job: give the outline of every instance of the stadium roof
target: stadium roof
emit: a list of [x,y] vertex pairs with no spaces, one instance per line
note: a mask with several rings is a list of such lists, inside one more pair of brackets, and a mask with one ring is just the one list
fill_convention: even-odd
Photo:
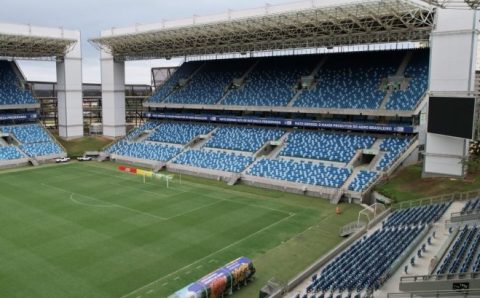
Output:
[[314,48],[361,44],[412,41],[427,41],[433,26],[434,7],[421,2],[406,0],[381,0],[348,2],[340,1],[312,0],[275,6],[268,5],[263,8],[243,11],[230,11],[223,14],[190,18],[176,21],[165,21],[161,23],[123,28],[113,28],[102,32],[101,37],[90,40],[93,44],[111,54],[118,60],[127,60],[192,56],[232,53],[242,53],[303,48]]
[[21,25],[0,23],[0,57],[17,58],[41,59],[61,58],[65,56],[72,48],[77,41],[76,35],[79,35],[78,31],[65,30],[61,28],[54,28],[38,27],[27,25]]

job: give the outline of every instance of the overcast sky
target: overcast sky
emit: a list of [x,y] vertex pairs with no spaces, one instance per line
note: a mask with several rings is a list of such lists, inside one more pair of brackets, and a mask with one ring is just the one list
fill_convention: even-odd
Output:
[[[0,22],[25,24],[81,30],[82,36],[83,71],[83,81],[89,83],[100,83],[99,52],[86,41],[90,38],[99,36],[101,30],[113,27],[118,27],[159,22],[163,19],[169,20],[187,17],[194,15],[204,15],[224,12],[230,9],[240,9],[261,7],[265,5],[265,1],[251,0],[146,0],[10,0],[1,1]],[[156,60],[153,61],[128,62],[126,66],[126,83],[133,83],[150,84],[150,67],[176,64],[176,61],[166,61]],[[21,66],[28,80],[49,81],[56,80],[54,62],[22,61]],[[268,4],[276,4],[292,2],[292,0],[268,0]]]

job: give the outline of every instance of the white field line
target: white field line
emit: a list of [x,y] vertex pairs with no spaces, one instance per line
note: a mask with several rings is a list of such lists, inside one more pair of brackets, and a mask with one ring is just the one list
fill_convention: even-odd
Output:
[[[244,205],[263,209],[277,212],[287,214],[289,215],[293,213],[264,206],[253,204],[245,203],[240,201],[229,199],[224,199],[226,198],[220,199],[211,197],[207,194],[202,194],[203,196],[207,196],[214,199],[218,200],[229,201],[235,203]],[[141,191],[159,196],[159,194],[151,191],[146,190],[132,186],[128,186],[122,185],[123,187],[127,187]],[[224,189],[221,189],[222,192],[225,192],[238,195],[243,195],[244,193],[236,191]],[[117,175],[113,175],[113,176],[128,181],[135,182],[135,180],[126,178],[122,176]],[[112,177],[112,175],[109,175],[91,171],[83,170],[89,173]],[[184,181],[183,183],[187,183],[195,186],[196,187],[201,187],[200,185]],[[104,169],[110,171],[114,171],[112,170],[95,166],[88,166],[100,169]],[[159,186],[156,184],[146,182],[146,184],[157,186]],[[184,193],[188,191],[182,191]],[[116,184],[111,183],[115,186]]]
[[271,224],[249,235],[230,244],[208,255],[189,264],[168,274],[141,287],[136,289],[131,292],[120,297],[125,298],[130,296],[163,280],[179,272],[203,261],[204,260],[209,258],[214,255],[230,248],[257,234],[258,234],[278,224],[291,218],[297,214],[291,214],[287,217],[283,218],[278,221]]
[[[115,207],[131,211],[140,214],[158,219],[163,220],[167,220],[167,218],[148,213],[121,205],[109,202],[107,202],[113,206],[111,207]],[[66,193],[79,195],[88,198],[104,203],[106,202],[97,198],[85,195],[72,192],[58,187],[43,183],[41,183],[41,185],[55,189]],[[102,206],[100,207],[104,207],[106,206]]]

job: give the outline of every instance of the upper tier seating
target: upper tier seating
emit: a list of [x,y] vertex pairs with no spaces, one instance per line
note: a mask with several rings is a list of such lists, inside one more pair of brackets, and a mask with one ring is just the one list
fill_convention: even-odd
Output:
[[380,89],[382,81],[395,73],[405,53],[402,51],[397,52],[381,52],[353,53],[333,55],[328,56],[326,64],[321,69],[319,73],[316,86],[310,90],[304,90],[294,104],[297,107],[326,108],[375,109],[379,108],[381,102],[386,95],[386,91]]
[[389,137],[384,139],[380,145],[380,149],[385,152],[383,157],[380,159],[376,168],[379,170],[384,171],[388,169],[391,165],[407,148],[411,141],[411,139],[407,138]]
[[451,274],[458,273],[479,272],[480,266],[480,255],[478,250],[480,243],[480,229],[476,227],[469,228],[468,226],[464,226],[457,235],[453,243],[436,272],[438,274]]
[[182,79],[188,79],[195,70],[199,68],[202,62],[198,62],[194,61],[195,62],[187,62],[182,64],[170,77],[170,78],[163,83],[148,100],[149,102],[159,103],[163,101],[174,89],[178,83]]
[[348,188],[353,191],[360,192],[364,190],[366,188],[374,181],[375,181],[378,176],[377,172],[362,170],[357,173],[357,174],[350,184]]
[[413,110],[425,94],[427,90],[428,86],[429,58],[429,50],[419,50],[414,52],[413,56],[409,64],[406,68],[404,73],[405,77],[410,78],[408,86],[405,90],[394,91],[387,103],[386,108],[390,110]]
[[397,210],[390,214],[388,218],[382,223],[384,227],[400,226],[409,225],[419,225],[431,223],[437,221],[444,213],[450,205],[450,203],[442,203],[440,204],[436,204],[423,206],[404,209]]
[[322,132],[296,131],[291,133],[288,137],[286,144],[279,155],[286,156],[324,160],[331,161],[335,161],[347,163],[352,159],[357,149],[366,149],[371,147],[375,141],[375,137],[369,136]]
[[232,60],[220,60],[210,61],[198,72],[191,79],[184,87],[174,92],[165,99],[167,103],[200,104],[216,104],[224,94],[229,83],[235,78],[240,77],[252,62],[242,59],[234,59]]
[[296,93],[295,86],[302,76],[307,75],[311,72],[311,68],[315,65],[315,60],[308,56],[299,57],[265,58],[252,70],[247,77],[245,84],[238,89],[231,90],[222,103],[226,105],[266,106],[286,106]]
[[470,200],[467,202],[461,211],[462,216],[464,214],[476,213],[480,211],[480,198],[475,198],[477,199]]
[[109,148],[107,152],[118,154],[118,155],[150,160],[161,161],[168,161],[181,152],[181,149],[173,146],[169,146],[161,144],[144,143],[134,142],[120,141]]
[[210,169],[224,171],[238,173],[242,172],[246,167],[254,161],[253,157],[245,156],[238,154],[227,152],[223,152],[204,149],[199,150],[189,150],[181,154],[174,159],[173,162],[178,164],[194,166],[195,167]]
[[205,147],[226,149],[251,152],[255,152],[261,148],[267,141],[273,141],[279,139],[284,133],[284,131],[276,129],[269,129],[249,127],[221,127],[214,132],[214,136],[205,144]]
[[166,122],[168,123],[163,123],[156,128],[155,130],[148,138],[149,141],[163,142],[179,144],[186,144],[199,135],[207,134],[216,127],[212,125],[199,124],[181,123],[170,123]]
[[262,159],[257,162],[247,171],[247,175],[263,177],[274,179],[289,181],[297,183],[337,188],[343,185],[351,173],[351,170],[344,168],[340,168],[329,166],[325,166],[320,164],[308,162],[287,160],[269,159]]
[[[315,292],[319,293],[319,297],[338,297],[333,295],[333,292],[342,292],[347,291],[351,294],[355,292],[359,293],[365,290],[372,291],[378,289],[386,280],[390,275],[389,271],[392,265],[425,228],[425,226],[420,227],[405,227],[385,229],[380,229],[356,242],[338,256],[321,271],[318,278],[313,280],[306,288],[307,293]],[[313,295],[307,297],[318,297]],[[325,295],[330,292],[330,296]]]
[[0,160],[11,160],[23,158],[23,155],[18,151],[17,147],[13,146],[0,146]]
[[0,105],[8,105],[29,104],[33,104],[38,103],[31,93],[31,92],[27,90],[23,90],[20,86],[19,80],[17,76],[12,68],[11,63],[6,61],[0,61]]
[[155,121],[148,121],[139,126],[138,126],[133,129],[127,134],[126,139],[130,141],[134,141],[136,139],[140,136],[147,131],[155,129],[160,123]]

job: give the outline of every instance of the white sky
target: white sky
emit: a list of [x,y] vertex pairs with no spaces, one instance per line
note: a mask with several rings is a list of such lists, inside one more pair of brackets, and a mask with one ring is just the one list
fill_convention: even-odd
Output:
[[[230,9],[234,10],[264,6],[266,2],[255,0],[179,0],[175,1],[161,0],[33,0],[1,0],[0,22],[25,24],[81,30],[82,36],[83,72],[83,81],[87,83],[100,83],[100,71],[99,52],[86,41],[90,38],[99,36],[101,30],[116,27],[130,26],[136,24],[145,24],[159,22],[163,19],[169,20],[187,17],[194,15],[204,15],[224,12]],[[169,66],[179,64],[178,59],[169,61],[161,60],[127,62],[126,67],[126,84],[150,84],[150,68],[157,66]],[[21,61],[20,65],[28,80],[43,81],[56,81],[54,62]],[[268,4],[276,4],[292,2],[292,0],[268,0]]]

